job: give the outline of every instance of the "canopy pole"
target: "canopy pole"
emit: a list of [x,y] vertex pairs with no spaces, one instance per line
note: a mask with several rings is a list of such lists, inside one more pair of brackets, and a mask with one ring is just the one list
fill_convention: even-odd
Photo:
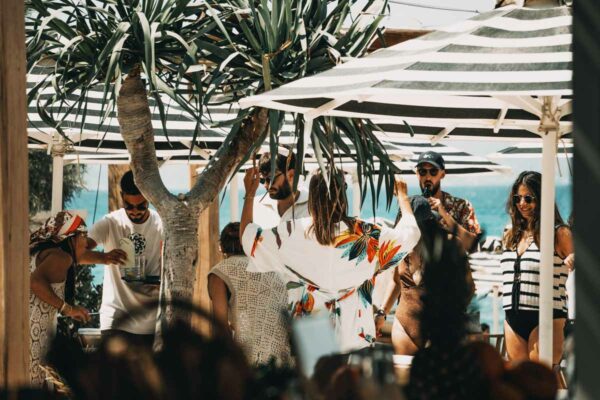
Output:
[[556,112],[556,104],[551,97],[544,97],[543,113],[540,128],[544,131],[543,135],[541,216],[540,221],[540,251],[541,255],[540,276],[539,311],[539,360],[551,366],[553,358],[553,288],[554,272],[553,259],[554,255],[555,193],[555,175],[554,163],[556,156],[556,147],[559,128],[559,124]]
[[239,222],[239,189],[238,178],[237,174],[232,177],[230,184],[230,222]]
[[500,321],[499,308],[501,307],[500,300],[499,288],[496,284],[492,289],[491,296],[492,294],[492,315],[493,315],[491,333],[496,334],[500,333]]
[[64,147],[59,144],[53,144],[51,152],[53,162],[52,175],[52,189],[51,212],[53,215],[62,210],[63,206],[63,187],[64,165]]

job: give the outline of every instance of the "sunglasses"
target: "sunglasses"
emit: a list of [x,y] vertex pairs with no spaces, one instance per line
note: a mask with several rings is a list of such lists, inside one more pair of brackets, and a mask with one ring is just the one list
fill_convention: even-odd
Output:
[[136,209],[139,211],[146,211],[148,208],[148,203],[146,202],[148,201],[137,204],[131,204],[127,202],[124,202],[124,208],[129,211],[135,210]]
[[427,175],[428,173],[433,177],[437,176],[439,169],[437,168],[418,168],[418,174],[423,177]]
[[530,204],[535,201],[536,198],[534,196],[528,195],[523,196],[519,195],[513,195],[512,199],[514,204],[516,205],[520,203],[522,199],[524,200],[526,204]]
[[264,184],[267,182],[271,182],[275,179],[279,177],[280,175],[284,175],[280,172],[277,172],[273,178],[272,178],[269,176],[263,177],[262,175],[259,179],[260,184]]

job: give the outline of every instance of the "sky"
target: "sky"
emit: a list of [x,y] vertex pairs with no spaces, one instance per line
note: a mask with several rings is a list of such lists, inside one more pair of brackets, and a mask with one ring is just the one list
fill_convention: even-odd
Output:
[[[383,23],[385,27],[420,29],[433,29],[437,27],[458,22],[476,15],[477,11],[483,12],[493,10],[496,0],[389,0],[390,6],[390,15]],[[447,177],[446,184],[466,185],[489,184],[512,181],[519,172],[525,170],[541,170],[541,159],[503,159],[494,161],[512,168],[513,173],[508,175],[496,175],[474,179]],[[161,168],[161,175],[168,188],[173,192],[186,191],[189,187],[189,168],[185,165],[166,165]],[[486,156],[514,143],[504,141],[463,141],[453,140],[446,143],[475,155]],[[106,190],[107,180],[106,166],[102,167],[90,165],[85,180],[88,189],[95,190],[99,183],[100,190]],[[571,178],[568,165],[563,158],[557,170],[557,178],[559,182],[570,182]],[[452,11],[447,8],[467,11]],[[100,171],[100,181],[97,180]]]

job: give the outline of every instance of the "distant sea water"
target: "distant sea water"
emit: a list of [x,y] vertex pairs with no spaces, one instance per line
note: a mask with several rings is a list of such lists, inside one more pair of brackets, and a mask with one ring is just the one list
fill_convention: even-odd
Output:
[[[486,236],[501,236],[504,228],[509,221],[505,208],[511,183],[497,185],[475,186],[445,185],[443,189],[454,196],[467,199],[473,204],[477,218]],[[82,209],[87,211],[87,222],[89,227],[108,212],[108,191],[82,191],[80,195],[75,198],[67,205],[67,209]],[[556,188],[556,201],[563,219],[567,221],[572,209],[572,186],[567,184],[558,184]],[[485,322],[492,326],[492,299],[488,296],[477,299],[477,304],[481,314],[481,322]],[[380,199],[378,206],[375,211],[376,216],[394,221],[397,213],[397,204],[394,200],[391,210],[386,209],[384,197]],[[231,221],[229,198],[229,192],[226,192],[224,197],[220,196],[221,203],[220,214],[220,224],[221,228]],[[373,218],[373,213],[371,197],[367,196],[361,214],[362,218]],[[96,266],[93,271],[95,284],[102,283],[103,270],[101,266]],[[242,205],[243,190],[240,190],[238,205]],[[352,203],[351,188],[348,197]],[[418,194],[413,189],[409,194]],[[504,315],[501,311],[501,321]]]

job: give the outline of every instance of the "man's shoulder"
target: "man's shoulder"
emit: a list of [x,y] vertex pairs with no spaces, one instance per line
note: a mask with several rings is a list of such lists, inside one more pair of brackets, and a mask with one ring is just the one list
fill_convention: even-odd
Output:
[[150,216],[149,218],[155,223],[162,225],[162,220],[159,214],[154,210],[150,209]]
[[118,223],[123,220],[123,216],[125,216],[124,209],[120,209],[116,210],[109,213],[105,215],[92,226],[95,226],[99,224],[111,224]]
[[458,207],[471,206],[471,203],[466,199],[451,195],[450,193],[443,191],[442,191],[444,198],[444,202],[449,205],[453,205],[454,207]]

